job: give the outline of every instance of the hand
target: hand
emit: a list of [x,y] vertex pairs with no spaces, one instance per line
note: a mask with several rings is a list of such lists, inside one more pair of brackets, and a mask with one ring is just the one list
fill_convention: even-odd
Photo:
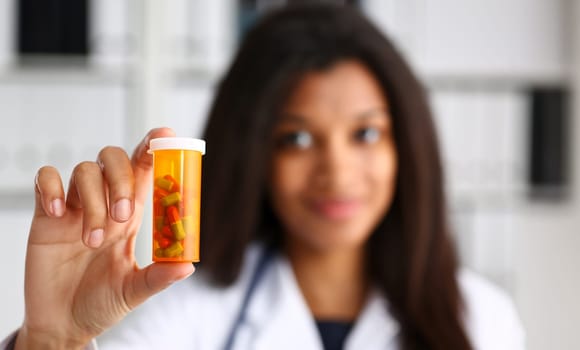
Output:
[[106,147],[99,153],[97,162],[83,162],[77,165],[72,173],[66,199],[58,170],[51,167],[41,167],[36,178],[35,195],[36,201],[34,215],[30,230],[26,258],[25,287],[25,319],[17,339],[16,348],[81,348],[93,338],[122,319],[128,312],[154,294],[162,290],[174,282],[189,276],[194,270],[192,263],[154,263],[143,269],[137,268],[134,256],[134,243],[142,218],[144,203],[150,188],[152,169],[152,156],[147,153],[149,139],[158,137],[175,136],[171,128],[153,129],[136,149],[131,160],[122,149],[115,147]]

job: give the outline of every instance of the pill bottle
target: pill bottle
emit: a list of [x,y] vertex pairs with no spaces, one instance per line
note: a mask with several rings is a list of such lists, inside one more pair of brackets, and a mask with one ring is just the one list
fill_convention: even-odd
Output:
[[153,156],[153,211],[152,233],[153,231],[152,254],[153,261],[160,262],[200,262],[200,241],[200,205],[202,156],[205,152],[205,141],[191,138],[175,137],[150,139],[149,151]]

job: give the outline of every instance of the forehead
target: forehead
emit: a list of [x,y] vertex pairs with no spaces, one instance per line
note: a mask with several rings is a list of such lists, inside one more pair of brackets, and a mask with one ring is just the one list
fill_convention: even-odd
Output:
[[305,117],[312,116],[324,116],[330,113],[336,117],[343,116],[350,116],[361,113],[369,109],[383,109],[387,107],[385,95],[378,81],[367,67],[358,61],[354,60],[347,60],[338,63],[325,70],[309,72],[299,81],[294,90],[290,95],[284,107],[283,112],[293,114],[298,114]]

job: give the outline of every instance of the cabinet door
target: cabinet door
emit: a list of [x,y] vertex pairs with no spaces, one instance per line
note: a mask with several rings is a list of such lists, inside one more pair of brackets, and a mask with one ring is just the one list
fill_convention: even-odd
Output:
[[567,5],[563,0],[479,0],[473,1],[451,0],[439,0],[437,1],[425,1],[425,19],[421,31],[423,46],[418,58],[421,69],[429,75],[480,75],[528,77],[534,78],[543,77],[563,77],[566,59],[565,41],[565,30]]
[[567,15],[570,11],[572,2],[563,0],[439,0],[435,1],[421,0],[366,0],[362,4],[364,10],[377,25],[389,35],[416,68],[427,77],[470,77],[493,76],[540,79],[545,78],[552,80],[562,78],[565,74],[567,52],[566,43]]

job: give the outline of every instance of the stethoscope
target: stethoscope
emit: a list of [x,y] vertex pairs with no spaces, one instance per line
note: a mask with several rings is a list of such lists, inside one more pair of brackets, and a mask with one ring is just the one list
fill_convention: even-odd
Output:
[[240,327],[245,321],[247,310],[255,291],[272,259],[275,255],[275,250],[270,247],[266,247],[260,257],[252,275],[248,287],[246,291],[236,318],[227,338],[227,342],[225,343],[224,350],[232,350],[236,336]]

